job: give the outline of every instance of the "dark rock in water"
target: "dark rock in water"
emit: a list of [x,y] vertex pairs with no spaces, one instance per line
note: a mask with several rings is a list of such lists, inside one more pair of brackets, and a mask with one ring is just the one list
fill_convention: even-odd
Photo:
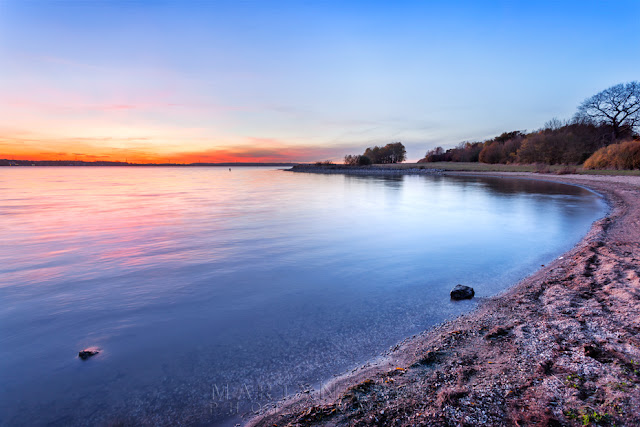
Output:
[[458,284],[450,293],[451,299],[455,300],[470,299],[475,295],[474,289],[470,287]]
[[82,359],[83,360],[85,360],[92,356],[93,356],[99,353],[99,351],[95,350],[85,349],[87,350],[83,350],[78,353],[78,357]]

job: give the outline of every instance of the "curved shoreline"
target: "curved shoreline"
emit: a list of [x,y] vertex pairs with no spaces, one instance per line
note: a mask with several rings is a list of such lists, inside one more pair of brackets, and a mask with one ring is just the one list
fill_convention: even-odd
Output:
[[380,424],[405,425],[427,424],[432,425],[520,425],[524,424],[581,425],[585,422],[613,422],[617,425],[640,425],[640,340],[640,177],[616,176],[544,176],[528,173],[487,173],[447,172],[446,175],[488,176],[529,178],[584,186],[604,196],[612,207],[608,215],[595,223],[587,234],[575,247],[540,270],[496,296],[486,299],[473,311],[403,341],[381,357],[335,379],[313,393],[294,395],[249,421],[249,425],[349,425]]

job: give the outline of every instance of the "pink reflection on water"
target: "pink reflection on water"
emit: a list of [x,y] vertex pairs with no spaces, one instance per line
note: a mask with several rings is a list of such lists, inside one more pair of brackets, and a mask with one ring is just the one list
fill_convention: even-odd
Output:
[[183,253],[179,255],[175,249],[180,241],[198,241],[198,235],[189,240],[189,224],[199,220],[206,221],[207,230],[215,231],[226,218],[233,218],[237,204],[233,203],[234,185],[244,184],[225,169],[209,169],[204,175],[200,168],[192,174],[168,168],[158,173],[159,168],[147,169],[118,168],[116,174],[112,168],[53,168],[21,169],[15,168],[0,175],[2,189],[0,211],[3,232],[1,236],[0,260],[4,263],[3,275],[6,279],[0,286],[37,284],[64,276],[74,279],[92,278],[102,270],[120,268],[124,271],[130,268],[155,264],[182,257],[187,253],[209,259],[226,256],[224,250],[209,251],[205,254],[182,247]]

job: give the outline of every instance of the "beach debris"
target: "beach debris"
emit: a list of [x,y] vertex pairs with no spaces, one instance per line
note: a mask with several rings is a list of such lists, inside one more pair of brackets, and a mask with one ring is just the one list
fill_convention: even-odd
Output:
[[450,292],[451,299],[455,300],[470,299],[474,297],[475,293],[473,288],[459,284]]
[[432,365],[432,364],[436,363],[442,354],[440,352],[436,351],[428,351],[428,352],[419,358],[411,367],[415,368],[415,367]]
[[83,360],[87,360],[88,358],[93,356],[99,353],[99,351],[95,349],[84,349],[86,350],[82,350],[78,353],[78,357]]
[[372,388],[375,383],[372,379],[366,379],[366,380],[354,386],[350,387],[349,391],[367,392],[368,391]]
[[507,328],[499,327],[495,327],[485,335],[485,339],[491,340],[506,336],[508,335],[511,328],[512,327],[505,327]]

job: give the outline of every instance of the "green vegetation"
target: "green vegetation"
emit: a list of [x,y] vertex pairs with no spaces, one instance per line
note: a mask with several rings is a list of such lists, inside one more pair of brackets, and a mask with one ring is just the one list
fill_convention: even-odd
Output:
[[604,414],[594,411],[591,413],[587,413],[582,415],[582,422],[584,426],[590,425],[592,423],[599,424],[597,425],[604,424],[608,424],[611,418],[608,413],[604,413]]
[[594,410],[583,408],[578,412],[570,409],[565,410],[564,414],[568,419],[573,420],[580,420],[583,426],[587,426],[592,424],[601,425],[605,425],[610,424],[611,420],[610,414],[606,413],[600,413]]
[[580,376],[576,374],[571,374],[567,376],[566,380],[568,385],[573,388],[577,388],[576,389],[580,387],[580,383],[584,382],[584,379]]
[[579,415],[574,411],[570,409],[568,409],[564,411],[564,415],[568,418],[572,420],[573,420],[577,419]]

